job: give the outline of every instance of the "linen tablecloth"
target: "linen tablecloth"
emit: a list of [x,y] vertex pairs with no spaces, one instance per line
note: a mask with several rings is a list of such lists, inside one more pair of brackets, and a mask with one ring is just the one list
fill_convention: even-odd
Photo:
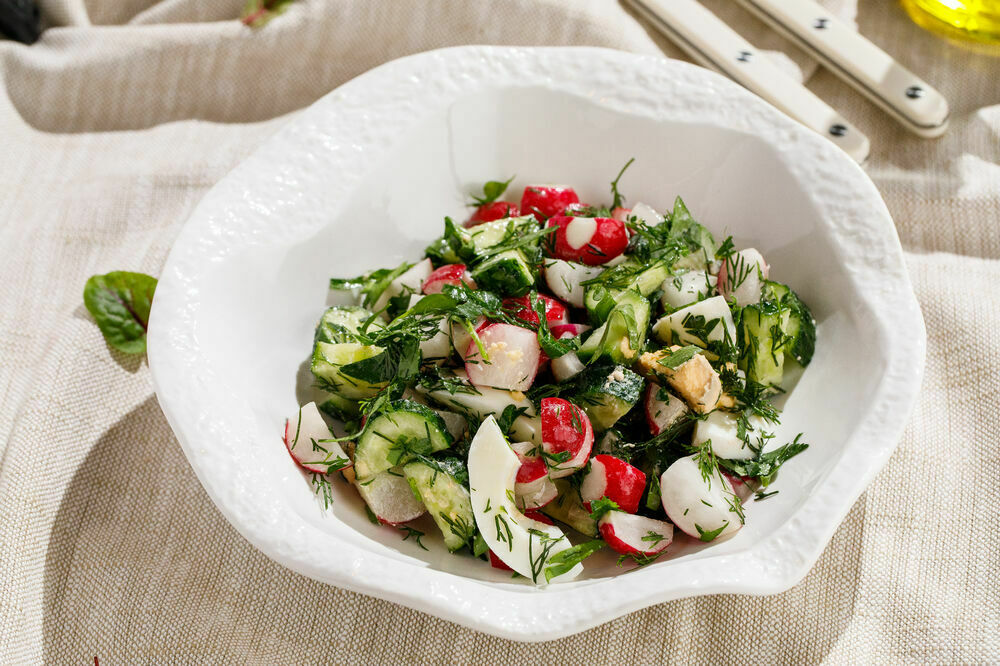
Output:
[[[87,276],[121,268],[157,274],[181,225],[205,191],[298,110],[355,75],[396,56],[454,44],[585,44],[677,56],[681,55],[613,0],[304,1],[258,32],[235,21],[243,0],[53,0],[44,7],[52,27],[34,47],[0,42],[0,563],[0,662],[77,664],[188,663],[788,663],[996,663],[1000,658],[1000,409],[1000,61],[956,48],[913,27],[895,2],[862,2],[856,17],[859,30],[943,91],[953,105],[952,129],[942,140],[926,141],[907,134],[823,69],[808,84],[871,136],[873,148],[868,167],[896,222],[929,331],[927,369],[920,399],[898,451],[848,516],[811,573],[794,589],[774,597],[712,596],[665,603],[556,642],[529,646],[493,638],[415,611],[315,582],[268,561],[229,526],[202,490],[157,406],[145,361],[109,350],[81,302]],[[726,0],[705,2],[762,47],[781,48],[761,25]],[[793,53],[791,62],[809,75],[809,63]],[[850,20],[854,5],[840,3]]]

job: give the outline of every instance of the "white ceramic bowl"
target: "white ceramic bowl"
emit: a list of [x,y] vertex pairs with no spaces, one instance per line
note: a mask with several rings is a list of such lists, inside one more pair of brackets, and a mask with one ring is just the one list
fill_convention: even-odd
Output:
[[[852,504],[892,453],[920,385],[926,337],[891,218],[869,178],[838,149],[724,78],[688,64],[600,49],[461,47],[392,61],[344,85],[301,113],[210,191],[183,228],[163,272],[150,318],[149,359],[160,404],[201,482],[225,516],[250,542],[281,564],[320,580],[403,604],[491,634],[526,641],[560,638],[654,603],[694,595],[718,593],[768,594],[787,590],[805,575]],[[441,233],[443,215],[463,218],[468,191],[487,180],[517,174],[512,191],[530,182],[571,182],[586,200],[607,201],[609,181],[629,156],[637,159],[621,185],[628,197],[664,208],[680,193],[698,219],[716,233],[759,248],[772,264],[773,275],[798,289],[820,322],[817,355],[786,403],[780,437],[804,431],[811,447],[782,470],[777,497],[749,505],[747,526],[733,539],[707,547],[681,546],[668,558],[634,572],[616,568],[610,555],[590,559],[578,581],[538,589],[469,557],[452,557],[427,533],[428,553],[390,528],[370,525],[352,488],[335,483],[334,505],[326,512],[280,442],[283,419],[304,395],[312,330],[327,297],[327,280],[418,257],[427,242]]]

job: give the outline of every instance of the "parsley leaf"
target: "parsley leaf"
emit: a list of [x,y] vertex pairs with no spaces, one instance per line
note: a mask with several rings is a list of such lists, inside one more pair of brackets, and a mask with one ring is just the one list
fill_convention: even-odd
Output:
[[808,444],[800,441],[803,435],[799,433],[792,442],[766,453],[760,451],[754,458],[747,460],[718,460],[719,464],[735,475],[756,478],[760,481],[761,485],[766,487],[773,481],[780,467],[790,459],[808,448]]
[[658,364],[670,369],[675,369],[687,362],[691,360],[694,356],[702,351],[699,347],[690,345],[671,352],[657,361]]
[[611,499],[603,497],[595,501],[591,502],[591,511],[590,515],[592,520],[596,522],[600,520],[605,514],[616,510],[621,511],[619,505]]
[[544,571],[546,582],[566,573],[579,563],[605,546],[604,542],[600,540],[594,540],[576,545],[555,554],[548,561],[548,565]]
[[516,176],[513,176],[505,181],[488,181],[483,185],[483,197],[473,197],[474,205],[481,206],[494,202],[502,196]]

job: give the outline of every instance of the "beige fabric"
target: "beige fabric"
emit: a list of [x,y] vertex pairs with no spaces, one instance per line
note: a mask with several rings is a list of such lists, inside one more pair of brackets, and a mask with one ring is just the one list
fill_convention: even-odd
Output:
[[[236,535],[203,493],[155,403],[145,362],[109,351],[81,305],[81,289],[89,274],[121,268],[157,273],[181,224],[206,190],[297,110],[351,77],[397,55],[458,43],[588,44],[676,55],[612,0],[539,0],[370,2],[365,0],[305,1],[259,33],[230,22],[190,24],[235,16],[241,0],[53,0],[49,18],[73,27],[54,28],[33,48],[0,43],[0,396],[0,663],[103,663],[666,663],[996,663],[1000,658],[1000,500],[997,398],[1000,388],[1000,61],[967,53],[918,31],[893,2],[861,3],[859,28],[942,89],[952,102],[955,117],[949,135],[934,143],[911,137],[822,70],[810,85],[869,134],[874,148],[868,167],[896,219],[929,332],[927,374],[919,404],[897,453],[849,515],[814,569],[798,587],[775,597],[716,596],[665,603],[549,645],[521,645],[489,637],[416,612],[314,582],[273,564]],[[761,27],[723,0],[705,1],[753,35]]]

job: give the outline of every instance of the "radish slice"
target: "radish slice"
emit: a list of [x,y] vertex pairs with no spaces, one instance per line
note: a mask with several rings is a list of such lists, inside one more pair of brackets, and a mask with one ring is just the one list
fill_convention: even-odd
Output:
[[646,475],[639,469],[624,461],[609,455],[598,454],[590,462],[590,468],[584,477],[580,489],[580,495],[585,507],[590,510],[590,503],[602,498],[607,498],[613,501],[625,512],[631,514],[636,512],[646,485]]
[[332,434],[314,402],[303,405],[292,418],[286,420],[283,439],[288,451],[295,462],[305,469],[315,473],[324,474],[351,466],[351,461],[337,442],[322,442],[318,440],[333,438]]
[[489,203],[479,206],[469,219],[464,225],[467,229],[483,223],[510,217],[519,217],[521,213],[517,205],[509,202],[499,201]]
[[433,273],[433,266],[430,259],[424,259],[416,264],[392,281],[381,294],[374,305],[374,312],[381,312],[387,305],[390,298],[398,296],[407,289],[413,292],[420,292],[424,281]]
[[583,307],[585,287],[581,283],[599,276],[604,267],[589,266],[585,264],[565,261],[560,259],[555,259],[545,262],[545,278],[548,288],[559,298],[575,307]]
[[[719,410],[715,410],[696,423],[692,439],[694,445],[699,446],[710,440],[713,453],[720,458],[735,460],[746,460],[754,457],[755,453],[751,448],[748,443],[738,436],[737,415]],[[765,421],[753,414],[748,420],[750,426],[753,430],[747,432],[751,444],[756,447],[761,447],[766,441],[762,436],[764,432]]]
[[718,291],[728,300],[735,300],[736,304],[741,307],[759,302],[763,280],[767,279],[769,272],[769,267],[760,252],[753,248],[749,248],[736,253],[727,258],[723,261],[718,274]]
[[538,509],[548,504],[558,496],[558,489],[548,475],[548,470],[544,460],[537,452],[537,446],[530,442],[520,442],[510,444],[521,462],[515,481],[515,504],[522,510]]
[[552,374],[558,382],[563,382],[575,376],[584,370],[586,367],[575,352],[570,352],[551,361],[551,366]]
[[651,434],[657,435],[663,432],[675,424],[689,411],[685,401],[672,394],[664,392],[667,400],[661,398],[661,386],[654,382],[650,382],[646,391],[645,408],[646,418]]
[[465,264],[449,264],[441,267],[433,271],[426,279],[423,283],[422,290],[424,294],[434,294],[441,293],[446,285],[450,284],[456,286],[464,284],[471,289],[476,289],[476,284],[467,270]]
[[555,215],[561,215],[568,206],[579,203],[579,198],[576,193],[571,187],[559,185],[528,185],[524,191],[520,203],[520,210],[524,215],[533,214],[540,221]]
[[693,455],[676,460],[661,476],[660,483],[661,500],[665,511],[672,522],[681,530],[692,537],[707,541],[733,534],[744,525],[734,505],[740,501],[734,494],[731,485],[716,473],[705,479]]
[[[521,462],[508,444],[494,417],[490,416],[485,419],[471,442],[468,457],[468,467],[471,499],[476,524],[487,546],[507,565],[536,584],[546,585],[545,569],[552,556],[572,546],[559,528],[531,518],[520,511],[514,503],[514,485]],[[575,579],[584,569],[578,563],[566,573],[552,578],[552,582],[561,582]],[[545,561],[539,561],[543,554],[547,555]]]
[[583,263],[589,265],[599,265],[607,263],[623,254],[628,244],[628,232],[623,222],[610,218],[571,217],[560,215],[548,219],[547,226],[557,228],[553,239],[549,243],[549,253],[555,258]]
[[722,471],[733,490],[734,494],[745,504],[754,493],[754,489],[748,481],[741,477],[735,476],[728,472]]
[[535,332],[515,325],[500,323],[494,323],[483,327],[478,333],[487,356],[485,360],[481,355],[475,341],[470,342],[466,354],[466,371],[472,384],[516,391],[524,391],[531,387],[539,367],[541,356],[541,352]]
[[561,398],[545,398],[541,400],[542,448],[553,479],[568,476],[585,466],[592,450],[594,435],[591,423],[585,412],[575,405]]
[[550,330],[554,337],[558,339],[563,339],[577,337],[586,331],[591,330],[591,326],[583,324],[565,323],[551,326]]
[[617,207],[612,210],[612,218],[622,222],[626,222],[631,215],[633,210],[627,208],[621,207]]
[[619,553],[652,556],[662,552],[671,544],[673,536],[673,527],[670,523],[641,516],[624,513],[620,511],[610,511],[600,518],[598,525],[601,536],[613,550]]
[[711,294],[717,283],[716,277],[703,271],[688,271],[677,276],[667,278],[662,284],[663,293],[660,300],[664,308],[670,310],[691,304]]
[[[539,317],[532,304],[530,296],[526,295],[521,297],[504,299],[503,303],[506,308],[510,310],[513,316],[529,324],[537,326],[539,322]],[[536,298],[543,300],[546,319],[549,326],[565,325],[568,321],[568,309],[563,303],[556,299],[539,293]]]
[[379,473],[362,483],[354,482],[359,493],[382,524],[396,525],[411,521],[425,513],[425,506],[417,499],[399,468]]
[[656,210],[649,205],[639,202],[632,208],[631,215],[639,220],[649,226],[656,226],[662,223],[664,220],[663,216],[656,212]]

